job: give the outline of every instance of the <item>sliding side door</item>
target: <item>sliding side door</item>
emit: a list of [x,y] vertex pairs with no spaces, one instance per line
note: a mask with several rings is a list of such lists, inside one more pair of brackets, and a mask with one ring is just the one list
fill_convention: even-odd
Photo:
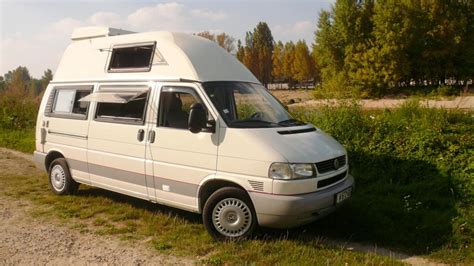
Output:
[[131,84],[127,85],[101,85],[98,90],[83,100],[94,102],[95,106],[92,120],[90,123],[88,139],[88,166],[92,185],[140,198],[149,199],[145,174],[145,135],[146,125],[145,121],[147,112],[148,102],[151,94],[149,86],[144,84]]

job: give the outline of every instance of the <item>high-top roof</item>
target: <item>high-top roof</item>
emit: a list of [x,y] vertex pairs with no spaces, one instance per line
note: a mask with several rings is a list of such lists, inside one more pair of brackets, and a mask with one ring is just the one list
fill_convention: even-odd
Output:
[[[106,28],[96,28],[80,29],[75,31],[72,37],[73,41],[66,49],[54,76],[54,81],[58,82],[67,81],[110,80],[129,80],[133,79],[146,80],[178,80],[182,79],[200,81],[243,81],[259,83],[252,73],[233,56],[213,42],[198,36],[183,33],[161,32],[133,33],[128,31]],[[107,70],[113,47],[119,45],[156,42],[155,52],[150,70],[145,72],[130,72],[112,73]]]

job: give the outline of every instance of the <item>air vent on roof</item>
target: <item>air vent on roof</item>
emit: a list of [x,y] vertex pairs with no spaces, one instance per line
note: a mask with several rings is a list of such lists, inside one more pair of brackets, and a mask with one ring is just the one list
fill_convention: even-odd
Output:
[[80,28],[76,28],[73,32],[72,37],[71,35],[71,40],[75,41],[80,40],[96,38],[103,37],[121,35],[130,34],[135,32],[120,29],[104,27],[82,27]]

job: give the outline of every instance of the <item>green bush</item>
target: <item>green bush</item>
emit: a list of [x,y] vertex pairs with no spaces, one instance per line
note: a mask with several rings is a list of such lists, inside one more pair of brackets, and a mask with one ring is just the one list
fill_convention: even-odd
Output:
[[7,129],[30,129],[35,127],[37,111],[39,106],[39,104],[37,100],[31,97],[26,97],[21,95],[17,95],[12,93],[0,93],[0,128]]
[[442,258],[448,253],[453,261],[474,261],[472,242],[474,238],[474,186],[473,179],[474,161],[474,126],[472,113],[420,107],[417,101],[409,101],[395,110],[364,111],[355,103],[347,103],[339,107],[323,107],[317,110],[297,109],[293,112],[299,119],[310,122],[332,135],[348,149],[351,172],[355,177],[357,186],[352,205],[347,209],[321,221],[315,230],[325,230],[330,234],[362,240],[368,240],[390,246],[401,247],[419,253],[433,253]]

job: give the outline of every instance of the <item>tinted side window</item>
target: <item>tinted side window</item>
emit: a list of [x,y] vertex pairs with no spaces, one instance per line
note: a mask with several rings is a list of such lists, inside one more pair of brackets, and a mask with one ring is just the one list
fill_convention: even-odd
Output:
[[198,102],[202,104],[202,102],[192,89],[186,88],[163,88],[160,96],[158,125],[162,127],[176,128],[183,129],[188,129],[188,122],[190,109],[191,105]]
[[128,102],[124,103],[97,103],[96,119],[100,121],[115,122],[122,123],[143,124],[145,118],[146,106],[148,96],[148,92],[146,92]]

